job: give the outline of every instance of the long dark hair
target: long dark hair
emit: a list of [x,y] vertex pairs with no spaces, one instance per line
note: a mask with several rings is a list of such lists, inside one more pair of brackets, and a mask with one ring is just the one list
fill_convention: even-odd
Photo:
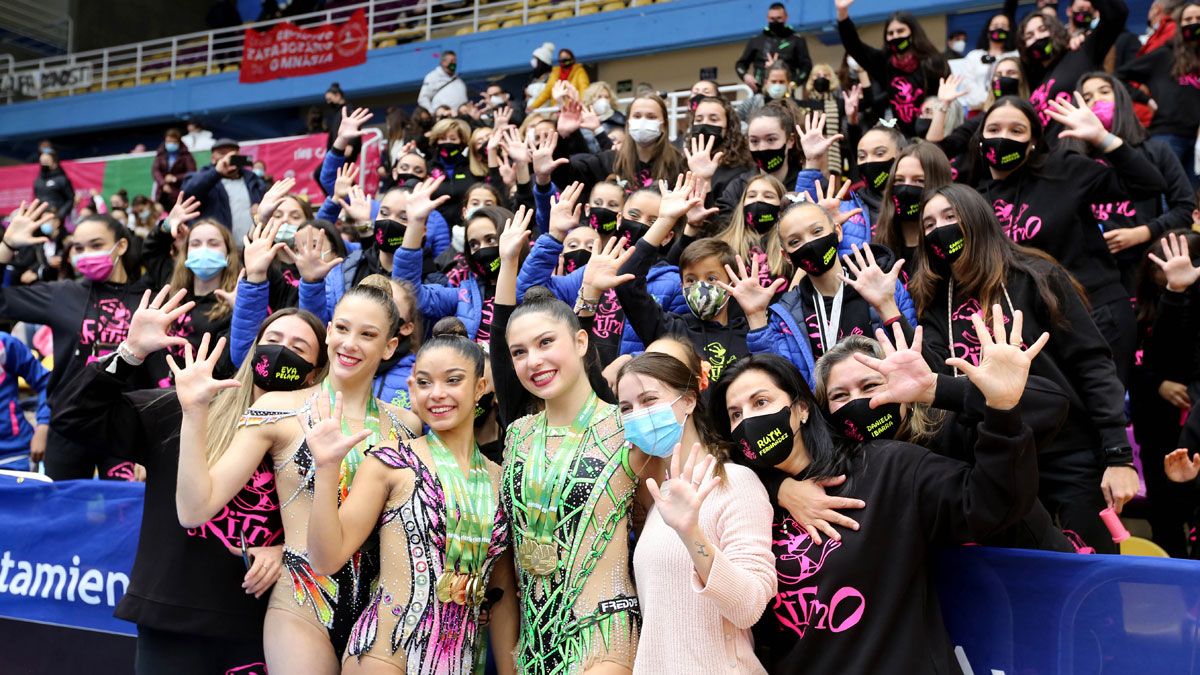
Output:
[[1163,290],[1154,279],[1160,267],[1148,257],[1152,254],[1163,257],[1161,242],[1171,234],[1185,238],[1195,265],[1196,257],[1200,257],[1200,233],[1186,229],[1175,229],[1167,232],[1152,241],[1143,254],[1135,278],[1135,288],[1137,315],[1137,323],[1141,331],[1148,331],[1156,317]]
[[[1114,114],[1111,132],[1133,147],[1140,146],[1148,137],[1147,130],[1141,124],[1137,118],[1133,108],[1133,103],[1126,86],[1122,81],[1103,71],[1094,71],[1081,76],[1076,84],[1075,90],[1082,92],[1084,83],[1089,80],[1096,79],[1102,80],[1110,85],[1114,93]],[[1091,146],[1085,147],[1082,142],[1075,139],[1068,139],[1073,147],[1078,149],[1085,154],[1091,154]]]
[[[110,215],[106,214],[93,214],[80,220],[76,227],[88,222],[101,222],[114,238],[114,245],[124,239],[127,243],[126,251],[120,256],[120,263],[125,273],[127,279],[126,283],[132,283],[141,277],[141,243],[133,237],[131,231]],[[65,232],[65,226],[59,230]]]
[[1016,28],[1013,24],[1012,18],[1003,13],[998,13],[991,16],[983,26],[974,48],[986,51],[989,49],[991,41],[989,36],[991,23],[996,17],[1003,17],[1009,20],[1008,36],[1002,45],[1005,52],[1014,51],[1016,44]]
[[840,448],[835,445],[830,427],[808,385],[799,371],[790,360],[774,354],[760,353],[735,361],[714,386],[712,397],[712,416],[715,430],[724,437],[729,438],[732,430],[727,407],[727,392],[732,383],[741,377],[756,374],[768,378],[791,399],[804,405],[809,412],[808,421],[801,426],[800,435],[810,459],[810,465],[797,477],[814,479],[829,478],[847,473],[852,462],[862,449],[860,444],[848,444]]
[[[892,193],[896,175],[900,160],[907,157],[916,157],[925,174],[924,185],[925,191],[948,185],[953,182],[951,165],[944,152],[935,144],[924,141],[918,141],[912,145],[902,148],[898,153],[884,188],[879,215],[874,230],[874,240],[894,252],[901,250],[904,246],[903,234],[898,226],[899,222],[896,218]],[[919,213],[916,221],[921,220]]]
[[[1034,11],[1025,16],[1019,24],[1017,32],[1020,37],[1016,39],[1016,46],[1026,73],[1032,72],[1043,73],[1053,68],[1069,50],[1069,35],[1067,29],[1057,17]],[[1026,44],[1023,36],[1028,23],[1035,18],[1040,18],[1044,21],[1055,49],[1054,60],[1044,65],[1035,59],[1030,48]]]
[[747,121],[747,128],[756,119],[765,117],[775,119],[781,127],[785,136],[785,147],[788,139],[793,142],[793,147],[787,154],[789,173],[793,173],[803,167],[803,156],[800,141],[796,131],[797,108],[790,98],[771,102],[755,110],[749,117]]
[[[535,286],[526,291],[523,299],[513,311],[505,328],[506,332],[517,319],[528,314],[539,314],[563,325],[573,334],[582,329],[578,318],[570,306],[558,299],[551,291],[541,286]],[[615,403],[616,399],[603,374],[597,349],[589,339],[588,352],[582,360],[587,378],[597,396],[606,402]],[[511,360],[511,354],[491,354],[492,359],[502,358]],[[519,387],[520,393],[525,393],[532,401],[534,397],[526,392],[523,387]]]
[[893,22],[901,23],[910,29],[913,53],[925,73],[927,82],[932,76],[934,83],[938,77],[943,77],[950,73],[948,64],[944,56],[934,45],[915,16],[910,12],[901,10],[892,12],[883,24],[883,39],[885,45],[888,26]]
[[989,119],[994,112],[1003,107],[1014,107],[1025,117],[1030,129],[1031,137],[1031,146],[1025,162],[1018,170],[1027,168],[1035,176],[1045,164],[1050,152],[1045,136],[1045,130],[1036,111],[1028,101],[1015,96],[1004,96],[993,103],[984,114],[982,119],[972,136],[959,173],[958,182],[970,185],[977,185],[986,178],[990,178],[982,149],[983,135]]
[[[1182,23],[1178,24],[1172,42],[1173,56],[1172,77],[1177,79],[1190,75],[1200,77],[1200,41],[1191,43],[1184,41],[1182,35]],[[1200,2],[1188,2],[1183,4],[1175,15],[1177,22],[1181,22],[1182,15],[1189,7],[1200,6]]]
[[[1039,250],[1018,246],[1007,236],[986,199],[968,185],[952,184],[926,192],[923,206],[936,196],[944,197],[954,210],[964,235],[964,250],[951,269],[955,286],[955,294],[977,298],[982,307],[988,308],[1005,297],[1005,286],[1012,270],[1030,277],[1037,286],[1042,302],[1046,306],[1052,323],[1065,327],[1060,298],[1047,282],[1055,269],[1071,282],[1071,286],[1086,306],[1086,297],[1076,282],[1050,257]],[[917,256],[908,288],[920,316],[939,309],[934,303],[937,290],[943,281],[942,277],[929,266],[926,256]],[[922,227],[920,247],[924,250],[925,236]]]
[[[713,153],[724,152],[720,165],[725,166],[744,167],[753,165],[746,138],[742,132],[739,118],[729,101],[722,97],[703,97],[696,106],[707,103],[714,103],[721,106],[726,116],[726,124],[725,131],[718,145],[714,146]],[[695,136],[694,125],[690,124],[687,136],[689,141]]]

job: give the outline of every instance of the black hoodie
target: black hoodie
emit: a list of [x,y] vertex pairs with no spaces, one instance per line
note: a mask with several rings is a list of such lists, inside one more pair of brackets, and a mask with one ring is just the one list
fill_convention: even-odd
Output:
[[775,32],[768,26],[749,40],[734,67],[740,80],[749,72],[760,84],[766,80],[765,63],[772,54],[777,55],[790,68],[792,81],[802,85],[807,80],[813,64],[804,37],[795,33],[791,26],[784,26],[783,30]]
[[34,182],[33,189],[35,198],[49,204],[59,221],[65,224],[74,206],[75,193],[71,181],[61,166],[53,168],[42,166]]
[[1168,45],[1140,57],[1130,63],[1118,67],[1116,74],[1124,80],[1145,83],[1153,93],[1153,99],[1157,105],[1148,130],[1153,136],[1159,134],[1181,136],[1189,140],[1195,137],[1200,120],[1197,114],[1200,109],[1200,72],[1181,78],[1174,75],[1174,48]]
[[691,312],[678,314],[664,310],[647,290],[645,280],[659,253],[658,249],[641,238],[636,244],[632,255],[620,269],[618,274],[634,274],[636,279],[616,287],[617,296],[625,313],[626,319],[645,346],[666,335],[686,335],[697,351],[710,365],[709,377],[714,382],[718,381],[723,371],[737,359],[750,354],[746,339],[749,329],[747,321],[738,304],[732,297],[727,297],[728,323],[723,326],[715,321],[702,321]]
[[1094,308],[1129,297],[1121,282],[1115,259],[1108,249],[1092,210],[1092,203],[1098,194],[1114,200],[1124,198],[1137,199],[1156,198],[1167,188],[1163,177],[1141,151],[1124,144],[1103,157],[1103,163],[1075,152],[1059,150],[1046,155],[1043,166],[1032,168],[1027,163],[1002,180],[986,178],[977,189],[987,198],[1006,233],[1018,244],[1040,249],[1053,257],[1084,286]]

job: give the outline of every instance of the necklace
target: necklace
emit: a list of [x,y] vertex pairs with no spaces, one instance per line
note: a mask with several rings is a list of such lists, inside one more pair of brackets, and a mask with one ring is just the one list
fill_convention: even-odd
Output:
[[[378,444],[381,440],[378,403],[374,397],[369,397],[366,406],[365,417],[362,422],[362,427],[371,432],[367,438],[350,450],[342,462],[339,474],[340,497],[343,501],[348,495],[349,487],[357,470],[364,458],[366,449]],[[335,397],[335,392],[331,381],[328,377],[323,383],[323,387],[328,396],[332,407]],[[348,418],[343,416],[340,420],[343,435],[353,435]]]
[[485,588],[481,571],[489,549],[496,508],[496,499],[484,460],[477,444],[473,444],[468,475],[464,475],[457,461],[435,432],[431,431],[426,438],[439,478],[444,488],[447,541],[443,569],[435,588],[438,599],[444,603],[452,601],[461,605],[478,605],[483,601]]
[[569,469],[592,425],[597,408],[597,397],[592,393],[567,432],[552,461],[547,458],[547,440],[550,434],[547,414],[542,412],[525,462],[523,494],[525,505],[522,542],[517,549],[517,561],[523,570],[537,576],[545,576],[557,569],[559,561],[553,535],[558,523],[558,507]]

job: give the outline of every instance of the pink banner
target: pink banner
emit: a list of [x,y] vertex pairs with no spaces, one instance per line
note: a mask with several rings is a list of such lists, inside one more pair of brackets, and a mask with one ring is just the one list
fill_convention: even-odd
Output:
[[[39,164],[26,164],[0,168],[0,214],[6,215],[20,206],[22,201],[29,202],[33,197],[33,183],[40,169]],[[94,189],[98,194],[103,185],[105,161],[64,161],[62,165],[76,192],[77,199]]]

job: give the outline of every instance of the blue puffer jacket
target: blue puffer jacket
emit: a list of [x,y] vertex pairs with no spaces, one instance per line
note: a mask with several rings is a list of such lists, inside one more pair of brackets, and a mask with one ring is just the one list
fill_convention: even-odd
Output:
[[[521,267],[517,283],[517,297],[519,303],[528,289],[537,285],[545,286],[561,300],[573,307],[581,287],[586,265],[567,275],[554,275],[564,245],[547,233],[538,238]],[[648,291],[665,311],[679,313],[690,312],[683,297],[678,267],[660,263],[651,268],[646,281]],[[627,320],[622,335],[621,354],[640,353],[645,348]]]
[[238,282],[236,301],[233,307],[229,336],[229,351],[232,362],[240,366],[252,349],[259,327],[269,314],[269,301],[270,285],[268,281],[252,283],[242,279]]
[[427,326],[431,326],[445,316],[455,316],[461,320],[466,328],[468,337],[474,341],[482,322],[483,293],[479,283],[473,275],[464,280],[458,288],[423,283],[421,274],[422,270],[422,251],[402,247],[395,252],[393,262],[393,278],[409,282],[417,290],[418,304]]
[[376,398],[393,405],[407,409],[411,409],[411,403],[409,395],[407,379],[411,374],[416,355],[410,352],[402,357],[399,361],[388,370],[374,379],[374,392]]
[[[752,351],[769,351],[789,359],[800,370],[810,387],[814,387],[814,368],[815,362],[798,289],[791,289],[769,307],[767,333],[762,342],[750,345]],[[903,316],[914,329],[918,324],[914,304],[904,285],[897,281],[895,296],[896,303]],[[873,326],[877,328],[883,328],[882,320],[872,308],[870,314]]]
[[3,419],[0,423],[0,456],[28,452],[34,431],[25,417],[19,398],[18,378],[24,378],[38,394],[37,425],[46,425],[50,424],[50,413],[45,394],[52,373],[45,369],[25,344],[7,332],[0,332],[0,367],[0,404],[4,412]]
[[[842,239],[839,246],[839,254],[848,254],[852,252],[851,245],[856,243],[860,248],[871,241],[872,225],[869,219],[869,212],[868,205],[862,201],[857,192],[851,191],[848,195],[847,201],[841,202],[839,209],[842,213],[861,208],[861,213],[855,215],[842,224]],[[819,170],[806,169],[801,171],[798,175],[795,187],[795,191],[799,193],[807,193],[815,201],[816,197],[815,184],[823,178]],[[824,181],[822,186],[828,186]]]

